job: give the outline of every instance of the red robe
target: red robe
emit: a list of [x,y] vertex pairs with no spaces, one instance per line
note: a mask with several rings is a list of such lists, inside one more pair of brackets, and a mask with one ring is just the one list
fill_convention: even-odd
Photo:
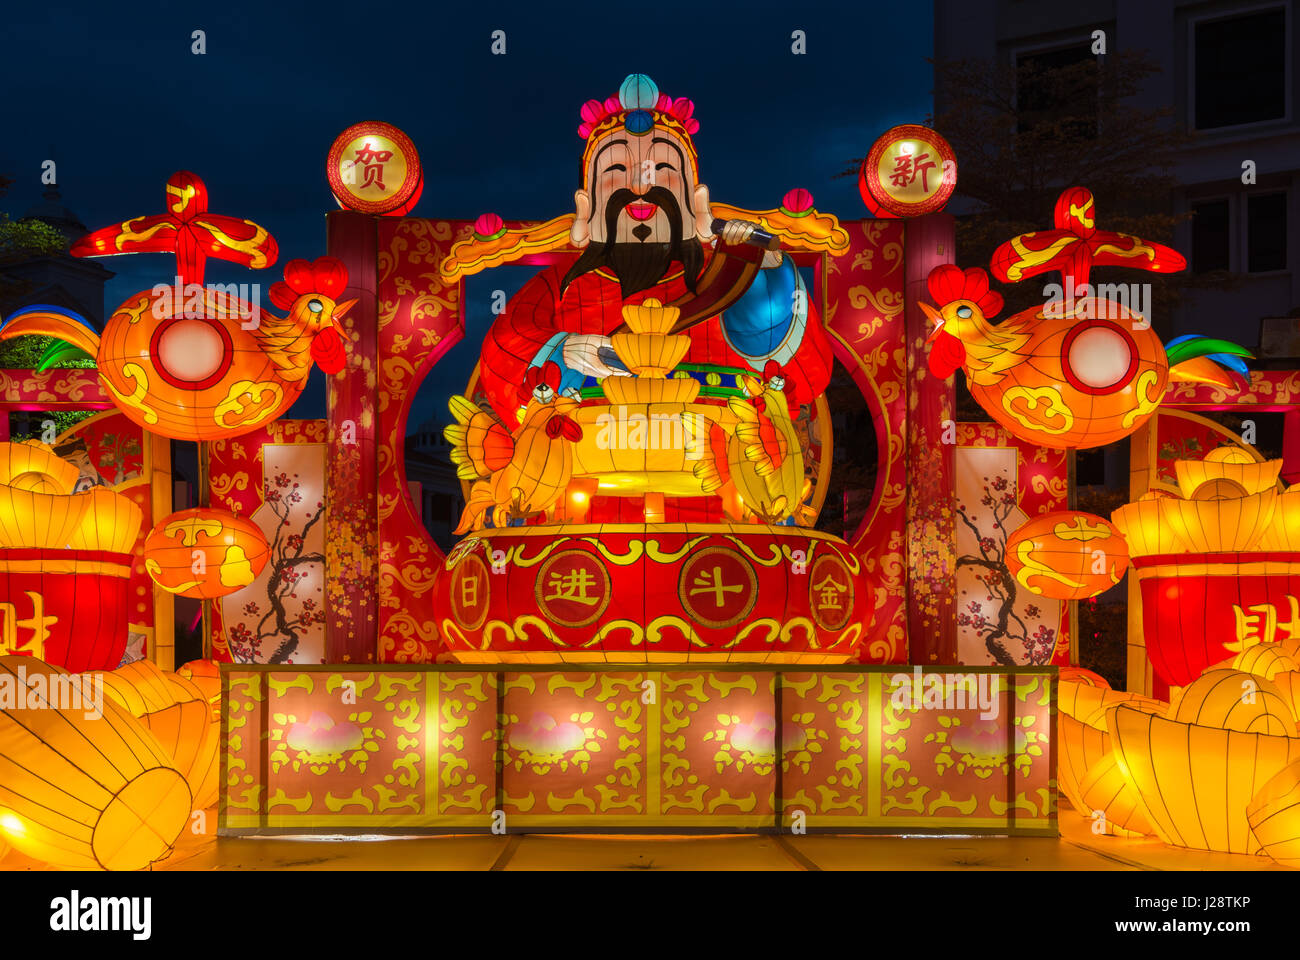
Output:
[[[558,333],[611,335],[623,322],[622,306],[640,304],[651,296],[666,304],[687,293],[681,263],[673,262],[663,280],[623,301],[619,282],[606,267],[590,271],[573,281],[560,299],[561,281],[580,254],[575,253],[544,269],[521,288],[489,330],[481,352],[480,381],[497,414],[508,424],[514,424],[519,402],[518,387],[535,356]],[[824,391],[830,377],[832,358],[830,345],[809,297],[806,329],[794,357],[783,365],[793,380],[793,398],[799,404],[809,403]],[[726,343],[718,315],[689,329],[693,343],[683,362],[723,365],[753,370],[749,363]],[[785,390],[789,397],[792,389],[788,383]]]

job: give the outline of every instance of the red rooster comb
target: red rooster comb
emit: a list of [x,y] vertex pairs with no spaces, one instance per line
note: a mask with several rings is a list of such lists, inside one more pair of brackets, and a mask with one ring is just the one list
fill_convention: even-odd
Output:
[[333,257],[323,256],[310,263],[302,259],[294,259],[284,266],[284,282],[277,282],[271,286],[269,293],[271,301],[281,310],[289,310],[297,298],[306,294],[317,293],[336,300],[347,287],[348,273],[343,263]]
[[526,404],[532,399],[533,392],[539,384],[544,383],[550,386],[553,391],[558,392],[561,381],[561,372],[558,364],[553,361],[548,361],[541,366],[531,366],[526,372],[524,382],[519,388],[520,401]]
[[937,267],[928,275],[927,284],[931,297],[940,308],[957,300],[974,301],[986,319],[993,317],[1003,308],[1003,296],[989,289],[988,275],[983,269],[975,268],[962,269],[952,264],[945,264]]

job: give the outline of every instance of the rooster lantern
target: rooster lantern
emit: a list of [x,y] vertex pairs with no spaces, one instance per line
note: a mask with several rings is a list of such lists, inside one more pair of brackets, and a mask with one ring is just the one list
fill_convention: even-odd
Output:
[[276,255],[274,241],[255,223],[206,213],[206,190],[193,174],[180,173],[168,180],[169,214],[136,219],[92,233],[73,246],[76,255],[174,250],[180,270],[178,286],[160,285],[127,298],[109,318],[101,337],[78,313],[41,304],[18,311],[0,328],[0,340],[31,334],[56,338],[40,362],[42,368],[73,355],[94,358],[101,381],[118,409],[146,430],[175,440],[208,441],[246,434],[281,416],[301,394],[314,361],[328,375],[342,370],[346,363],[342,318],[356,301],[338,302],[349,280],[344,265],[331,257],[288,262],[283,281],[271,285],[270,301],[286,315],[279,316],[242,300],[230,286],[202,286],[203,259],[211,255],[257,267],[267,265]]
[[1122,439],[1141,427],[1162,403],[1169,380],[1203,382],[1235,390],[1232,374],[1247,375],[1248,350],[1225,340],[1187,335],[1163,345],[1144,315],[1119,301],[1092,295],[1086,279],[1094,264],[1136,266],[1151,270],[1182,269],[1186,262],[1174,251],[1132,236],[1095,230],[1091,192],[1073,187],[1057,203],[1057,230],[1019,236],[995,252],[993,267],[1001,280],[1018,280],[1054,269],[1062,270],[1070,289],[1088,293],[1030,308],[996,324],[990,321],[1003,307],[1003,297],[991,290],[985,270],[943,265],[930,272],[927,288],[936,306],[920,305],[936,326],[929,338],[929,370],[942,379],[962,368],[970,393],[986,412],[1017,437],[1051,449],[1091,448]]
[[459,477],[473,484],[456,534],[483,527],[490,510],[494,526],[506,526],[509,520],[524,518],[551,509],[565,491],[572,477],[573,455],[571,444],[581,439],[584,432],[571,415],[580,407],[580,401],[558,394],[561,378],[560,368],[553,361],[529,368],[519,391],[520,402],[525,406],[519,427],[512,434],[494,414],[461,395],[452,395],[448,406],[457,422],[444,430]]

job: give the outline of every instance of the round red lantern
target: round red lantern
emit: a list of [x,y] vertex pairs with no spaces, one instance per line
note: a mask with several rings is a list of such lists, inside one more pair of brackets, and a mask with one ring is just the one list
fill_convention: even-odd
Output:
[[1036,594],[1058,600],[1076,600],[1096,596],[1120,581],[1127,567],[1129,558],[1126,541],[1116,527],[1104,518],[1080,511],[1058,511],[1031,518],[1008,538],[1006,557],[1008,569],[1019,585]]
[[246,587],[253,582],[269,560],[270,548],[260,528],[250,520],[222,510],[209,508],[193,508],[170,514],[153,527],[145,541],[145,566],[152,579],[168,592],[194,598],[208,599],[220,597]]

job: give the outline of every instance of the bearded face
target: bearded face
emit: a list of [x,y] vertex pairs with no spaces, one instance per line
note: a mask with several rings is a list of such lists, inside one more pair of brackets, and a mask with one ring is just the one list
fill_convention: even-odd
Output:
[[580,190],[576,195],[577,212],[572,233],[574,243],[588,247],[564,279],[564,287],[582,274],[603,266],[618,276],[624,298],[652,286],[664,276],[673,260],[683,263],[687,287],[693,291],[704,258],[700,238],[709,235],[710,215],[707,188],[697,183],[693,163],[679,142],[666,130],[639,137],[615,130],[593,153],[586,172],[590,191]]

